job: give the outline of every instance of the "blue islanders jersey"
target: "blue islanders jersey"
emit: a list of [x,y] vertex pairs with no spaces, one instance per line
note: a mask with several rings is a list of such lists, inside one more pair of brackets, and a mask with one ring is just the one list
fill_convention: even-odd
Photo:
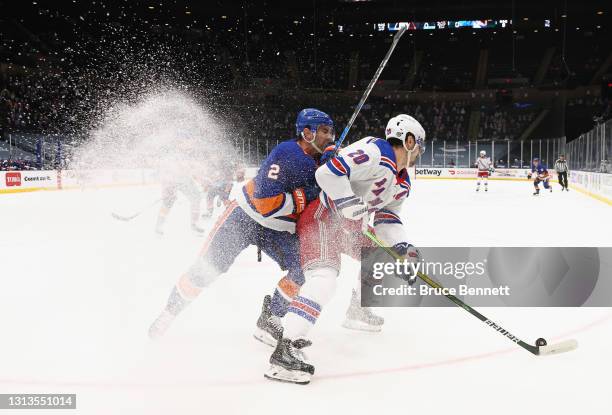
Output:
[[548,171],[546,165],[542,164],[544,163],[539,163],[537,167],[532,163],[531,168],[532,173],[537,173],[538,176],[543,175],[548,175]]
[[274,148],[259,168],[257,175],[243,186],[236,199],[240,207],[253,219],[267,228],[295,233],[297,219],[307,202],[317,198],[319,191],[315,179],[317,164],[313,157],[305,153],[295,140],[282,142]]

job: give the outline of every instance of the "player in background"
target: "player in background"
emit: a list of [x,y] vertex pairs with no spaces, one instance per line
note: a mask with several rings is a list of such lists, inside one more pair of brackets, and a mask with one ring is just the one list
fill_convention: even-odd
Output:
[[532,175],[535,175],[534,182],[535,191],[532,195],[539,195],[540,190],[539,183],[542,182],[545,189],[549,189],[552,193],[552,187],[549,182],[550,178],[550,174],[547,168],[544,164],[540,162],[539,158],[534,158],[532,164],[531,171]]
[[481,178],[484,182],[484,189],[486,193],[488,190],[488,179],[490,175],[493,171],[493,164],[490,158],[486,156],[486,151],[481,150],[475,164],[478,170],[477,173],[477,186],[476,191],[480,191]]
[[302,384],[308,384],[315,368],[306,361],[303,349],[312,343],[306,337],[325,306],[334,294],[340,269],[340,257],[343,253],[360,261],[360,249],[364,246],[373,246],[370,240],[362,234],[362,228],[367,224],[369,212],[374,214],[374,230],[378,237],[410,261],[419,261],[419,251],[407,241],[407,235],[400,219],[400,214],[403,200],[409,195],[411,185],[406,169],[414,151],[419,152],[418,143],[424,141],[425,133],[420,123],[410,116],[402,114],[390,119],[385,132],[386,139],[366,137],[342,149],[337,156],[316,170],[316,180],[321,189],[320,197],[308,205],[298,221],[298,234],[300,239],[301,261],[305,277],[305,282],[291,303],[284,321],[283,336],[270,358],[271,366],[264,376],[270,379]]
[[229,195],[233,185],[232,176],[227,177],[227,172],[223,169],[218,169],[215,173],[204,179],[203,188],[206,193],[206,210],[202,215],[203,218],[208,218],[212,216],[215,206],[215,198],[217,197],[218,201],[226,205],[229,203]]
[[149,335],[153,338],[161,336],[169,327],[178,314],[220,275],[226,272],[240,253],[250,245],[256,245],[288,273],[279,283],[273,297],[266,296],[257,329],[273,338],[279,338],[282,332],[279,318],[285,314],[288,304],[288,300],[304,281],[299,259],[299,241],[295,232],[297,219],[306,206],[307,202],[317,198],[319,191],[314,178],[317,165],[317,158],[334,138],[334,125],[332,119],[324,112],[314,109],[304,109],[298,115],[296,123],[297,139],[283,142],[276,146],[264,161],[255,177],[244,184],[235,201],[231,202],[213,227],[198,258],[188,271],[179,278],[168,299],[166,306],[150,328]]
[[228,203],[233,200],[236,200],[239,194],[242,190],[244,184],[247,179],[246,174],[246,170],[245,166],[241,164],[236,164],[236,170],[234,176],[234,181],[228,197]]
[[161,206],[159,211],[155,229],[157,234],[163,235],[165,222],[177,198],[177,193],[180,192],[187,198],[190,204],[190,217],[191,229],[198,235],[202,235],[204,230],[198,226],[200,215],[200,208],[202,196],[201,192],[196,183],[197,172],[200,162],[193,159],[192,145],[186,133],[183,132],[179,133],[179,140],[173,147],[168,149],[159,163],[159,171],[161,186]]

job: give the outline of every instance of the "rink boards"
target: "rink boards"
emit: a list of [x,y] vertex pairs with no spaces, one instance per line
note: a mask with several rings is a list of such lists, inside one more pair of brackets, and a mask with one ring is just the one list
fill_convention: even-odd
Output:
[[[0,193],[14,193],[47,190],[73,189],[78,188],[150,185],[158,183],[160,178],[156,171],[151,169],[117,169],[113,170],[68,170],[0,171]],[[612,206],[612,174],[572,171],[569,178],[571,188]],[[419,167],[411,170],[411,176],[417,180],[427,179],[456,180],[475,180],[477,169],[469,168],[437,168]],[[490,178],[492,180],[503,180],[526,181],[529,170],[525,169],[496,169]],[[247,177],[252,177],[256,174],[257,168],[247,168]],[[556,181],[556,174],[552,171],[553,181]]]
[[120,186],[133,186],[155,184],[159,182],[158,174],[154,170],[140,169],[111,169],[107,170],[48,170],[0,171],[0,193],[14,193],[50,190],[115,187]]
[[[597,173],[593,172],[571,171],[568,179],[572,189],[573,189],[610,205],[612,205],[612,174]],[[417,180],[426,179],[459,180],[477,180],[477,169],[473,168],[434,168],[420,167],[413,171]],[[491,175],[490,180],[503,180],[526,181],[529,169],[496,169],[494,173]],[[557,182],[556,172],[551,171],[552,181]]]

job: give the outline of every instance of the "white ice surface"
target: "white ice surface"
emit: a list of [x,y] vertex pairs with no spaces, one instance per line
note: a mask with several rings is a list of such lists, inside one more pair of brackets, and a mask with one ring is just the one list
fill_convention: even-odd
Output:
[[[340,328],[358,264],[350,259],[344,260],[337,294],[314,328],[309,356],[316,366],[316,374],[309,386],[274,383],[262,378],[271,350],[251,337],[262,297],[270,292],[282,273],[268,258],[257,264],[255,249],[245,251],[230,270],[185,311],[162,340],[154,344],[146,336],[147,328],[163,306],[176,278],[191,264],[204,240],[189,234],[187,201],[180,197],[169,218],[166,236],[159,238],[153,233],[156,207],[128,223],[113,220],[109,212],[130,213],[158,198],[158,187],[0,195],[0,393],[77,393],[78,411],[54,411],[73,414],[327,414],[430,413],[513,414],[517,413],[596,414],[610,413],[609,376],[612,371],[612,309],[600,308],[562,309],[489,308],[482,311],[524,340],[577,338],[581,346],[568,354],[538,358],[520,349],[460,309],[383,309],[386,325],[380,334],[355,333]],[[490,182],[490,192],[475,193],[473,181],[417,181],[404,213],[415,246],[540,246],[611,246],[610,206],[573,191],[531,196],[531,187],[524,182]]]

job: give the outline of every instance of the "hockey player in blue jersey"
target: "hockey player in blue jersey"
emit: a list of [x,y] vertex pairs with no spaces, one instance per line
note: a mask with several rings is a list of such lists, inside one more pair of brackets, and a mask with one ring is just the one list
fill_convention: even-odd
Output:
[[550,174],[546,166],[538,158],[534,158],[532,163],[531,170],[532,175],[535,175],[534,182],[535,191],[532,195],[539,195],[540,190],[539,183],[542,182],[545,189],[549,189],[550,192],[552,192],[552,187],[549,182],[550,178]]
[[219,276],[228,270],[238,255],[250,245],[256,245],[283,269],[288,271],[287,276],[281,279],[272,297],[266,295],[262,313],[257,324],[256,338],[274,346],[282,331],[279,318],[284,315],[291,300],[304,280],[300,264],[299,241],[295,232],[297,219],[308,203],[318,197],[319,191],[314,177],[320,155],[334,141],[334,123],[328,114],[315,109],[304,109],[298,115],[296,123],[297,139],[286,141],[275,147],[262,164],[255,178],[246,182],[234,201],[230,203],[211,231],[195,263],[179,279],[172,291],[163,311],[150,327],[149,334],[152,339],[161,336],[180,312]]

